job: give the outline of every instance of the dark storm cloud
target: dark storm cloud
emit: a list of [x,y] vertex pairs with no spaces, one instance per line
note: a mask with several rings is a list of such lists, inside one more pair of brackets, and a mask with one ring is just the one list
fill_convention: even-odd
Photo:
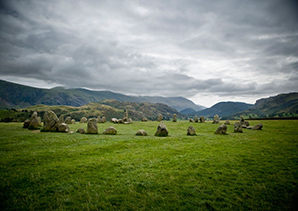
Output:
[[251,96],[293,91],[298,91],[296,80],[298,56],[298,7],[295,1],[287,0],[257,1],[259,0],[245,1],[228,0],[222,1],[180,1],[176,0],[160,1],[75,1],[0,1],[0,78],[10,77],[19,82],[26,78],[36,79],[72,87],[85,87],[93,89],[107,89],[118,92],[145,95],[181,96],[190,97],[200,93],[207,95],[228,96]]

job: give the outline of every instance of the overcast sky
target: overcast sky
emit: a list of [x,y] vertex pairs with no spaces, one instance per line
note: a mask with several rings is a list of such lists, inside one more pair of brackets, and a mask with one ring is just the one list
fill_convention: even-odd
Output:
[[257,99],[283,93],[298,91],[298,5],[295,0],[217,0],[182,0],[178,1],[164,0],[141,0],[137,1],[127,0],[75,0],[30,1],[0,0],[0,79],[42,88],[48,88],[56,86],[65,86],[71,88],[83,87],[95,90],[109,90],[120,93],[136,95],[183,96],[201,105],[209,107],[220,101],[238,101],[254,103]]

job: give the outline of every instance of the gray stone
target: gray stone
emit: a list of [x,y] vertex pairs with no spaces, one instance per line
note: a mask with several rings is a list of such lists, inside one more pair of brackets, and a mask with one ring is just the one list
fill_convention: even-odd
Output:
[[62,113],[59,117],[59,123],[65,123],[64,119],[64,115]]
[[196,134],[195,130],[193,126],[189,126],[187,130],[187,135],[196,135]]
[[240,121],[239,121],[241,125],[243,125],[245,121],[244,120],[243,116],[240,116]]
[[80,120],[80,123],[87,123],[87,121],[88,121],[86,117],[82,117]]
[[230,124],[229,120],[226,120],[224,124],[226,125],[230,125]]
[[106,117],[104,115],[101,119],[101,123],[105,123],[106,121]]
[[86,133],[91,134],[97,134],[98,132],[97,122],[96,118],[90,118],[87,123],[87,129]]
[[76,122],[73,118],[71,121],[71,124],[76,124]]
[[219,126],[215,132],[215,134],[226,135],[227,127],[226,125],[222,124],[223,125]]
[[28,129],[33,129],[31,130],[38,129],[39,129],[40,125],[40,118],[39,120],[38,115],[36,111],[34,112],[33,112],[32,116],[31,116],[29,125]]
[[118,123],[118,119],[116,118],[112,118],[111,121],[113,123]]
[[158,126],[157,129],[156,134],[155,132],[155,136],[168,136],[168,132],[169,133],[167,128],[165,124],[163,124],[165,123],[161,121]]
[[218,124],[219,122],[219,117],[220,116],[216,115],[215,114],[214,119],[212,123],[213,124]]
[[194,120],[190,118],[189,121],[190,122],[194,122]]
[[237,133],[242,133],[243,131],[242,130],[242,126],[239,122],[235,122],[234,127],[234,132]]
[[252,130],[262,130],[263,126],[263,124],[261,123],[258,124],[252,127]]
[[30,120],[28,119],[26,119],[23,124],[23,128],[28,128],[30,123]]
[[142,122],[147,122],[149,120],[145,117],[143,117],[142,120]]
[[174,114],[173,115],[173,122],[177,122],[177,117],[176,113]]
[[200,118],[200,123],[205,123],[205,119],[202,115]]
[[194,122],[198,122],[199,120],[197,116],[195,116],[194,121]]
[[128,112],[127,109],[123,116],[123,122],[128,122]]
[[86,131],[82,128],[80,128],[75,132],[82,134],[86,133],[84,132]]
[[67,133],[69,132],[69,128],[67,124],[65,123],[60,123],[58,126],[58,132],[62,132]]
[[71,121],[71,117],[66,117],[65,122],[67,124],[72,124]]
[[163,115],[159,113],[158,115],[158,119],[157,119],[159,122],[163,120]]
[[55,132],[58,130],[59,120],[57,116],[54,112],[50,110],[45,112],[43,120],[44,120],[44,125],[42,131],[46,131]]
[[103,134],[108,135],[116,135],[117,134],[117,130],[113,127],[108,127],[103,133]]
[[141,129],[142,130],[137,131],[136,135],[141,136],[147,136],[147,132],[145,130]]
[[133,124],[133,121],[130,117],[128,120],[129,124]]

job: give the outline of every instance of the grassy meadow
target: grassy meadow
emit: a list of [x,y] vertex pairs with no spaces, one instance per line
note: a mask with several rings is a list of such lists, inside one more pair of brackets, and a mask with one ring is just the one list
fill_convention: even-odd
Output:
[[[176,123],[164,121],[169,131],[169,137],[154,137],[158,122],[135,122],[130,125],[106,123],[97,125],[101,134],[108,126],[113,126],[119,131],[116,136],[82,134],[46,133],[33,130],[23,129],[21,123],[0,123],[0,200],[1,210],[182,210],[297,210],[298,192],[298,120],[268,121],[263,121],[250,121],[251,126],[262,122],[264,126],[262,131],[244,130],[242,134],[233,132],[233,120],[228,127],[228,135],[215,135],[214,132],[219,125],[214,125],[210,122],[202,123],[190,123],[186,121],[180,121]],[[188,125],[193,125],[197,132],[197,136],[186,136]],[[87,124],[78,123],[70,126],[71,131],[75,131],[81,127],[86,129]],[[134,136],[139,129],[147,130],[148,136],[144,137]]]

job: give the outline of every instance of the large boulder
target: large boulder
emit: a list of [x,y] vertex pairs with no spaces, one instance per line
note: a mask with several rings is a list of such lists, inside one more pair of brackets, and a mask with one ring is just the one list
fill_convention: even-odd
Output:
[[215,134],[226,135],[227,127],[225,124],[221,124],[223,125],[219,126],[215,132]]
[[145,130],[141,129],[142,130],[138,130],[136,134],[138,136],[147,136],[147,132]]
[[200,123],[204,123],[205,121],[205,119],[202,115],[200,118]]
[[80,123],[87,123],[87,121],[88,121],[86,117],[82,117],[80,120]]
[[96,134],[98,133],[97,120],[96,118],[90,118],[87,123],[87,129],[86,133],[91,134]]
[[103,134],[108,135],[116,135],[117,134],[117,130],[113,127],[108,127],[103,133]]
[[32,116],[31,116],[29,125],[28,129],[30,129],[34,130],[35,129],[39,129],[40,123],[40,118],[39,120],[38,115],[36,111],[34,112],[33,112]]
[[50,111],[46,111],[43,118],[44,124],[43,129],[42,127],[42,131],[46,131],[55,132],[58,130],[59,120],[57,116],[53,111],[49,110]]
[[177,117],[176,113],[174,114],[173,115],[173,122],[177,122]]
[[159,122],[163,120],[163,115],[159,113],[158,115],[158,119],[157,119]]
[[242,124],[241,126],[240,122],[235,122],[234,127],[234,132],[237,133],[242,133],[243,132],[242,129]]
[[196,134],[195,130],[193,126],[189,126],[187,130],[187,135],[196,135]]
[[58,132],[62,132],[67,133],[69,132],[69,126],[65,123],[60,123],[58,126]]
[[252,127],[252,130],[262,130],[263,124],[261,123],[258,124]]
[[68,116],[67,118],[66,116],[65,123],[68,124],[72,124],[71,119],[72,118]]
[[163,124],[165,123],[161,121],[158,126],[157,129],[156,134],[155,132],[155,136],[168,136],[168,132],[169,133],[167,128],[165,124]]
[[30,123],[30,120],[28,119],[26,119],[23,124],[23,128],[28,128]]

